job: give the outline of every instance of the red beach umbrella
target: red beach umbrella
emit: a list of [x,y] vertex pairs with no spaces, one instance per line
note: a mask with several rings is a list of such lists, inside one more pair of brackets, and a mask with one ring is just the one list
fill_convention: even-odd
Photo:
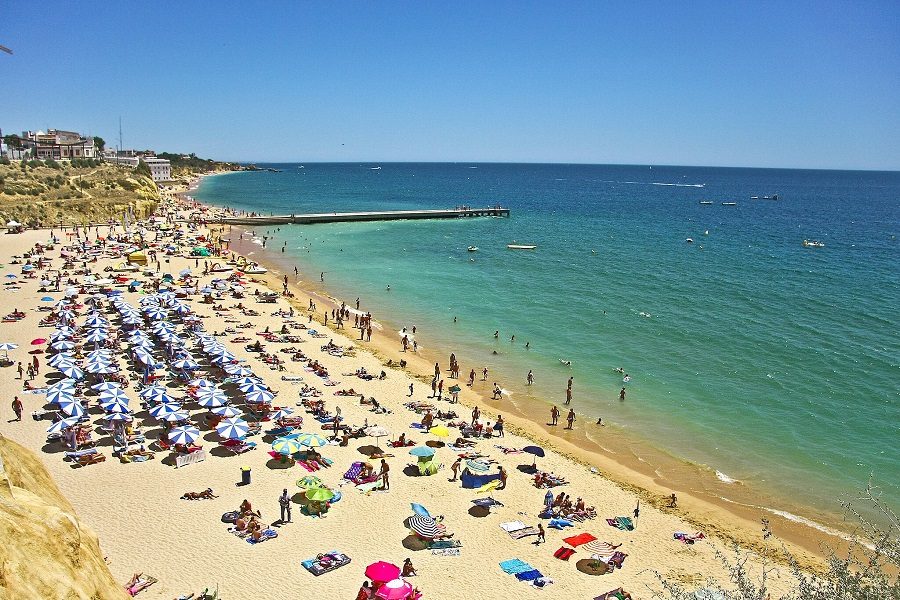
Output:
[[365,576],[374,582],[384,582],[391,581],[400,577],[401,569],[393,564],[382,561],[378,561],[369,565],[365,571]]
[[31,345],[38,346],[36,345],[41,345],[46,344],[47,340],[43,338],[38,338],[31,341]]

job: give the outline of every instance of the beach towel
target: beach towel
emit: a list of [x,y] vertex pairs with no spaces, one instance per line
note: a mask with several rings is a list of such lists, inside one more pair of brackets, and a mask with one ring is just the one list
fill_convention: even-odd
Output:
[[533,570],[533,567],[527,563],[518,559],[511,559],[500,563],[499,562],[500,567],[505,573],[513,575]]
[[517,530],[524,529],[528,526],[520,521],[512,521],[510,522],[501,523],[499,526],[507,532],[509,533]]
[[602,542],[595,540],[584,544],[583,550],[593,555],[606,558],[612,557],[616,552],[617,546],[612,545],[607,542]]
[[635,529],[634,525],[630,517],[625,516],[621,517],[616,517],[616,520],[619,525],[619,528],[624,530],[631,531]]
[[534,527],[527,527],[527,528],[514,531],[509,533],[510,537],[517,540],[526,537],[539,534],[539,530]]
[[360,475],[362,470],[363,463],[358,461],[353,463],[348,471],[343,475],[343,479],[351,481],[356,481]]
[[447,548],[445,549],[432,549],[432,555],[437,556],[460,556],[461,552],[459,548]]
[[373,481],[367,483],[361,484],[356,487],[356,489],[362,492],[367,493],[373,491],[381,486],[380,481]]
[[624,600],[624,596],[620,592],[621,588],[617,588],[594,598],[594,600]]
[[515,574],[515,577],[520,581],[533,581],[539,578],[543,578],[543,575],[536,568],[531,570],[520,573]]
[[442,540],[437,540],[429,542],[426,546],[429,549],[447,549],[458,548],[462,547],[462,543],[458,540],[454,539],[444,539]]
[[564,538],[563,541],[571,546],[576,547],[582,544],[585,544],[589,542],[595,541],[597,538],[592,535],[588,533],[583,533],[568,538]]
[[560,547],[554,554],[555,558],[565,561],[568,561],[569,559],[576,551],[572,549],[564,547]]
[[319,576],[351,563],[351,558],[337,551],[332,551],[323,555],[322,559],[315,558],[302,561],[302,566],[315,576]]
[[251,535],[246,538],[246,541],[251,544],[257,544],[277,537],[279,533],[275,530],[270,528],[263,531],[259,540],[254,540]]

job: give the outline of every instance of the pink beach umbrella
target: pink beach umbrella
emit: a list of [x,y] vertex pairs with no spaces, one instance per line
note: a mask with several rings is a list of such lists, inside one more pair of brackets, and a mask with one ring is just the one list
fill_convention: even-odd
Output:
[[413,589],[412,585],[403,579],[398,578],[390,581],[381,586],[376,593],[375,596],[384,600],[403,600],[409,596]]
[[385,582],[394,580],[400,577],[401,569],[394,564],[382,561],[378,561],[369,565],[365,571],[365,576],[369,579],[375,582]]

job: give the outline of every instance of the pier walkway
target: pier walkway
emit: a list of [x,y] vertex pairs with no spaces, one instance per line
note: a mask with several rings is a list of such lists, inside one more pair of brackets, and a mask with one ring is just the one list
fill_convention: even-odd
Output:
[[311,224],[346,222],[401,220],[428,219],[443,219],[477,217],[510,217],[510,209],[498,206],[485,208],[443,209],[335,213],[300,214],[267,216],[244,216],[222,217],[209,220],[220,224],[245,225]]

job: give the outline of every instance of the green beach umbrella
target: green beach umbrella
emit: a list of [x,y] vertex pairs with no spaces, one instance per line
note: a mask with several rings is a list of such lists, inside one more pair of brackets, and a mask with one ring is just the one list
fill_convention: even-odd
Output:
[[305,476],[297,481],[296,484],[298,487],[309,490],[310,489],[323,487],[323,482],[318,478],[314,476]]
[[326,502],[330,500],[334,497],[334,492],[326,488],[319,487],[306,490],[306,496],[307,500],[322,502]]

